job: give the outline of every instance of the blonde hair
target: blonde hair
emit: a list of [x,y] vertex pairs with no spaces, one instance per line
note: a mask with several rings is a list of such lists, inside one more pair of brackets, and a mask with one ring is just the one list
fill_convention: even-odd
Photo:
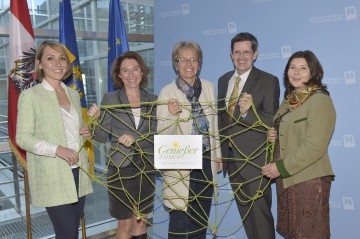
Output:
[[55,41],[50,40],[46,40],[41,43],[37,50],[35,58],[36,63],[35,64],[35,74],[38,81],[41,82],[45,76],[43,70],[39,68],[39,64],[41,63],[41,59],[43,55],[45,47],[50,47],[64,55],[65,58],[68,66],[68,68],[65,74],[64,75],[63,79],[65,79],[72,74],[72,68],[70,60],[63,45]]
[[184,50],[185,49],[189,49],[193,51],[194,51],[195,54],[199,61],[199,65],[201,68],[203,60],[203,55],[202,50],[200,46],[197,42],[191,41],[179,41],[174,45],[172,53],[172,63],[175,68],[176,68],[177,61],[179,57],[180,51]]

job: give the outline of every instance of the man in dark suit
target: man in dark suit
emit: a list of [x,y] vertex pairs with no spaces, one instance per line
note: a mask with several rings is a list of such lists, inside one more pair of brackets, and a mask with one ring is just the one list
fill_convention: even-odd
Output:
[[[266,128],[261,126],[253,127],[253,123],[260,121],[271,127],[273,117],[279,107],[279,81],[277,77],[253,67],[258,55],[258,41],[251,33],[242,32],[233,37],[231,41],[231,56],[235,70],[229,71],[219,78],[218,85],[218,96],[219,124],[224,175],[228,174],[240,214],[243,220],[244,228],[249,239],[275,239],[274,219],[271,212],[272,194],[268,179],[261,176],[261,167],[267,163],[270,155],[266,155]],[[256,108],[253,111],[252,105]]]

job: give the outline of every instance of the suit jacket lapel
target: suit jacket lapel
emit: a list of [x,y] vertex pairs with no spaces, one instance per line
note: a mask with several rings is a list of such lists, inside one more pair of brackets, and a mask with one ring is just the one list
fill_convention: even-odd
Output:
[[220,96],[219,108],[226,108],[226,97],[229,81],[230,80],[232,75],[233,75],[234,71],[231,72],[225,76],[225,82],[222,82],[219,87],[219,98]]
[[242,90],[241,93],[246,93],[244,92],[251,94],[251,89],[253,89],[253,85],[254,85],[256,81],[257,69],[254,67],[253,67],[250,73]]
[[225,112],[221,114],[221,117],[224,117],[224,120],[229,123],[230,123],[227,113],[226,98],[227,91],[229,82],[231,78],[231,77],[234,73],[234,71],[231,72],[229,72],[225,77],[224,75],[225,81],[226,82],[221,82],[221,83],[219,87],[219,96],[218,94],[219,100],[218,109],[219,109],[223,112]]

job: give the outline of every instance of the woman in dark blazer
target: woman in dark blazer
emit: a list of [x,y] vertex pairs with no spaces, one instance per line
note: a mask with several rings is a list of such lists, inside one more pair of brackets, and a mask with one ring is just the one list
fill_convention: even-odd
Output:
[[156,130],[156,109],[153,103],[157,98],[156,96],[148,93],[144,88],[147,84],[147,80],[148,70],[141,56],[135,52],[128,51],[116,59],[112,66],[111,73],[114,85],[119,90],[105,94],[102,101],[101,105],[105,107],[100,112],[98,108],[95,104],[88,110],[88,115],[95,118],[95,124],[94,139],[99,142],[104,142],[110,138],[111,146],[108,156],[108,170],[107,175],[109,195],[109,203],[110,213],[113,217],[118,219],[118,226],[116,234],[116,239],[143,238],[147,238],[146,228],[147,220],[147,214],[153,210],[154,187],[153,148],[153,135]]

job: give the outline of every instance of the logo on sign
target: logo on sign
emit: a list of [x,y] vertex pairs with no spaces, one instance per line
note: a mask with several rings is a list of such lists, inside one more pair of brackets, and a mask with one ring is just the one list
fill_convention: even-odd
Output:
[[189,9],[189,5],[187,4],[182,4],[182,14],[185,15],[189,14],[190,13]]
[[354,210],[355,207],[354,206],[353,198],[351,197],[343,197],[343,204],[344,210]]
[[237,31],[237,29],[236,22],[229,22],[228,25],[228,29],[229,33],[236,33]]
[[356,147],[354,138],[355,137],[351,134],[347,135],[343,135],[344,145],[344,147]]
[[291,50],[290,46],[284,46],[282,47],[281,48],[282,58],[289,58],[291,55]]
[[345,71],[344,74],[345,84],[355,84],[356,82],[355,72],[353,71]]
[[346,7],[345,10],[345,17],[347,21],[352,20],[358,19],[357,18],[357,14],[355,6],[350,6],[352,7]]

